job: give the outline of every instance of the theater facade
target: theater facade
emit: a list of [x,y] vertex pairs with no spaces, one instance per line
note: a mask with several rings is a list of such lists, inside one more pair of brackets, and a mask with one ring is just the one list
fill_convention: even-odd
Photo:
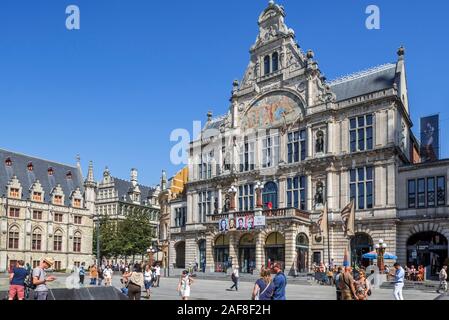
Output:
[[[449,160],[420,163],[419,145],[412,132],[405,67],[405,49],[399,48],[395,63],[389,63],[331,81],[325,79],[311,50],[303,51],[295,40],[295,32],[285,24],[285,9],[271,1],[258,19],[259,31],[256,42],[250,49],[250,60],[242,81],[234,81],[230,106],[226,114],[214,119],[210,112],[201,136],[190,144],[189,176],[184,199],[177,199],[171,210],[170,235],[170,264],[176,268],[183,268],[196,262],[207,272],[223,272],[231,263],[245,273],[279,261],[288,274],[308,272],[313,264],[333,260],[338,264],[342,263],[345,247],[350,246],[350,258],[353,264],[370,264],[361,255],[374,249],[374,245],[382,238],[388,246],[387,251],[397,255],[400,263],[426,265],[434,274],[448,256],[449,214],[447,186],[449,173]],[[340,213],[352,199],[355,203],[355,236],[350,239],[344,237]],[[326,203],[329,211],[329,233],[320,233],[316,223]]]

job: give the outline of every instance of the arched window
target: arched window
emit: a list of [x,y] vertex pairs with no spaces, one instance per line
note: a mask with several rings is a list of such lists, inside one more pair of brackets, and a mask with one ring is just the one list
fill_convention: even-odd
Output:
[[278,198],[277,191],[278,191],[276,183],[272,182],[269,182],[265,184],[262,195],[264,208],[267,209],[277,209],[278,205]]
[[62,232],[59,230],[57,230],[54,235],[53,237],[54,247],[54,251],[62,251]]
[[81,252],[81,233],[77,232],[76,234],[75,232],[73,243],[73,251],[76,252]]
[[264,61],[264,75],[266,75],[270,73],[270,56],[266,55],[268,56],[265,56]]
[[42,232],[39,228],[35,228],[32,234],[32,250],[39,251],[41,251],[42,245],[41,247],[42,241]]
[[278,71],[279,67],[279,57],[277,52],[275,52],[274,54],[273,52],[272,59],[272,72],[274,72]]
[[8,248],[11,249],[19,249],[19,229],[17,226],[13,226],[9,229],[8,238]]

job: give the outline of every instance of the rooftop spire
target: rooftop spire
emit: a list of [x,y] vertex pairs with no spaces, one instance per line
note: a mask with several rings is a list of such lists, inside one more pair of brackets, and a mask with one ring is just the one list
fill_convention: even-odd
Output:
[[88,182],[94,182],[94,178],[93,165],[93,161],[90,161],[89,163],[87,179]]

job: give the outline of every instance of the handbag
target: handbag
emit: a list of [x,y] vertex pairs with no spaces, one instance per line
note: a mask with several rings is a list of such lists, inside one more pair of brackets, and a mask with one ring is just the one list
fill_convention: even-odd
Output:
[[261,294],[260,292],[260,287],[259,290],[258,294],[254,297],[254,300],[260,300],[260,295],[263,295],[269,287],[271,284],[271,280],[266,286],[264,290],[263,290]]

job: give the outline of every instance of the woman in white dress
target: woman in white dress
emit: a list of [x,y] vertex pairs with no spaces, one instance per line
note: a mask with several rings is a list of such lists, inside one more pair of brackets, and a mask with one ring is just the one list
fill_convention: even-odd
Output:
[[193,279],[190,278],[189,273],[185,270],[184,270],[181,275],[177,290],[182,298],[182,300],[188,300],[188,299],[190,296],[190,290],[191,286],[193,283]]

